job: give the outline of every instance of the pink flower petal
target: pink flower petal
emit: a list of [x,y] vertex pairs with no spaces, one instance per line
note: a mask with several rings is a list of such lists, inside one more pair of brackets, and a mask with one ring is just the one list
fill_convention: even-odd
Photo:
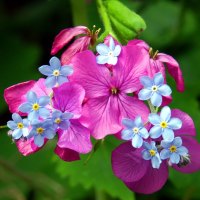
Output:
[[[164,162],[161,164],[159,169],[155,169],[150,165],[148,165],[148,169],[146,170],[146,174],[139,180],[135,182],[125,182],[126,186],[131,190],[138,193],[146,194],[150,194],[155,192],[159,190],[163,187],[166,182],[168,178],[168,167],[166,163]],[[145,162],[149,162],[149,163],[151,162],[147,161]]]
[[54,88],[53,89],[54,94],[53,98],[53,102],[54,108],[59,110],[63,112],[68,111],[66,112],[70,112],[74,114],[73,118],[79,118],[81,115],[82,107],[82,103],[84,99],[85,95],[85,93],[84,89],[80,85],[67,82],[67,83],[62,84],[60,87]]
[[88,46],[89,48],[91,38],[88,36],[83,36],[85,37],[81,37],[77,39],[71,44],[67,50],[65,50],[61,57],[61,61],[62,65],[70,64],[71,60],[75,54],[83,51],[88,49]]
[[133,46],[138,46],[143,48],[147,51],[149,51],[149,45],[145,42],[142,40],[135,39],[130,41],[129,41],[127,45],[130,46],[128,45]]
[[75,26],[77,27],[69,28],[63,30],[56,36],[54,41],[53,44],[51,52],[52,55],[54,55],[68,43],[76,36],[80,34],[87,34],[89,30],[88,29],[87,27],[83,26]]
[[158,53],[157,58],[160,62],[166,63],[168,70],[171,76],[175,79],[177,86],[177,90],[181,92],[185,91],[184,90],[184,82],[181,69],[180,69],[179,65],[176,60],[172,57],[168,55],[162,53]]
[[136,149],[132,147],[131,142],[126,142],[117,147],[112,153],[112,168],[115,175],[116,176],[120,179],[126,182],[131,182],[140,180],[147,172],[148,163],[143,159],[141,153],[141,149]]
[[192,137],[188,136],[181,136],[183,143],[182,145],[186,147],[188,149],[190,157],[191,163],[190,162],[187,166],[181,167],[176,166],[178,165],[173,165],[173,167],[174,169],[183,173],[192,173],[200,170],[200,145],[197,141],[197,140]]
[[109,46],[110,38],[112,37],[114,41],[115,45],[120,45],[121,47],[121,44],[114,38],[110,35],[107,35],[104,40],[104,43],[108,46]]
[[89,129],[88,129],[82,125],[80,123],[78,120],[73,120],[73,119],[69,121],[71,122],[70,126],[67,130],[59,132],[59,139],[57,145],[61,148],[67,148],[75,151],[81,153],[85,154],[91,151],[92,149],[92,144],[90,140],[90,133]]
[[70,149],[65,148],[61,148],[58,146],[57,145],[54,151],[61,159],[65,161],[70,162],[78,160],[80,160],[79,152],[78,154],[77,152]]
[[193,120],[192,119],[188,114],[182,111],[177,109],[173,109],[172,112],[172,117],[174,117],[178,118],[182,121],[182,125],[181,129],[177,130],[175,130],[175,135],[177,136],[181,136],[182,138],[182,135],[196,136],[196,132]]
[[6,89],[5,88],[4,95],[5,100],[9,107],[10,112],[12,113],[16,112],[19,113],[18,107],[26,100],[22,98],[33,86],[36,82],[31,80],[32,81],[29,81],[17,84],[10,87]]
[[97,65],[95,55],[90,51],[85,51],[78,54],[73,59],[71,63],[72,63],[74,69],[74,73],[73,74],[70,78],[70,82],[71,81],[78,83],[82,85],[86,91],[86,97],[93,98],[95,97],[108,96],[110,92],[110,73],[107,68]]

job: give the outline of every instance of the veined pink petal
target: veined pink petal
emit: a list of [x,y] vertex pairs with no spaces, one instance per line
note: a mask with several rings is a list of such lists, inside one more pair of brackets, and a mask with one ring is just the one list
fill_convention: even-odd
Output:
[[[131,190],[138,193],[146,194],[150,194],[155,192],[159,190],[163,187],[166,182],[168,178],[168,167],[166,163],[167,162],[162,162],[159,169],[155,169],[150,165],[148,165],[148,169],[146,170],[146,174],[139,180],[135,182],[125,182],[126,186]],[[145,161],[143,162],[147,162],[151,163],[149,161]]]
[[156,73],[161,72],[165,80],[166,80],[166,76],[165,67],[163,63],[155,59],[150,58],[149,63],[149,67],[147,69],[148,73],[148,77],[149,75],[152,79]]
[[12,113],[19,112],[18,108],[24,101],[22,97],[23,96],[31,89],[36,82],[32,80],[30,81],[29,81],[17,84],[10,87],[6,89],[5,88],[4,95],[5,100],[9,107],[10,112]]
[[54,41],[53,44],[51,52],[52,55],[54,55],[68,43],[76,36],[80,34],[87,34],[89,30],[88,29],[87,27],[83,26],[75,26],[77,27],[69,28],[63,30],[56,36]]
[[112,168],[115,175],[120,179],[126,182],[131,182],[140,180],[147,172],[148,164],[142,157],[141,154],[141,149],[135,149],[131,144],[131,142],[126,142],[117,147],[112,153]]
[[80,160],[79,152],[78,154],[77,152],[70,149],[65,148],[61,148],[58,146],[57,145],[54,151],[61,159],[65,161],[70,162],[78,160]]
[[[16,145],[19,151],[22,155],[27,156],[40,150],[43,147],[37,147],[34,142],[34,141],[33,137],[32,139],[26,140],[22,141],[24,140],[20,140],[16,141]],[[48,140],[45,140],[45,144],[47,141]]]
[[109,35],[105,37],[104,42],[107,46],[109,46],[110,38],[112,37],[114,41],[115,45],[120,45],[121,47],[121,44],[114,38],[110,35]]
[[192,119],[189,115],[182,111],[178,109],[174,109],[173,108],[171,116],[172,114],[172,118],[173,117],[179,118],[182,122],[182,126],[179,130],[175,130],[175,135],[177,136],[181,136],[182,138],[182,135],[196,136],[196,132],[194,123]]
[[78,118],[81,116],[82,106],[83,101],[85,96],[85,91],[81,85],[70,83],[68,82],[63,84],[59,87],[55,88],[53,88],[54,95],[53,98],[53,102],[54,108],[59,110],[63,112],[65,112],[65,111],[73,113],[73,118]]
[[108,90],[112,87],[110,87],[110,73],[108,69],[104,67],[97,65],[95,55],[90,51],[83,51],[85,52],[78,53],[72,60],[71,64],[73,65],[74,71],[73,75],[71,76],[70,77],[70,81],[78,83],[82,85],[86,91],[86,97],[88,98],[92,98],[104,96],[109,96],[110,91]]
[[149,51],[149,45],[145,42],[142,40],[135,39],[130,41],[129,41],[127,45],[130,46],[128,45],[133,46],[138,46],[143,48],[147,51]]
[[83,116],[81,120],[82,123],[88,125],[88,126],[91,131],[91,133],[95,139],[101,139],[108,135],[116,133],[121,130],[121,122],[119,122],[119,117],[120,115],[118,107],[118,101],[116,97],[110,96],[112,97],[100,97],[92,99],[89,99],[83,108]]
[[183,144],[182,145],[186,147],[188,149],[190,157],[191,163],[189,163],[188,165],[181,167],[176,166],[178,165],[173,165],[173,167],[174,169],[183,173],[192,173],[200,170],[200,145],[197,141],[197,140],[192,137],[188,136],[181,136]]
[[61,57],[61,61],[62,65],[65,65],[71,63],[71,60],[75,54],[83,51],[88,49],[88,48],[90,44],[91,38],[88,36],[84,36],[82,37],[81,37],[77,39],[71,44],[67,50],[65,50]]
[[57,145],[61,148],[67,148],[76,151],[76,152],[85,154],[91,151],[92,149],[92,144],[90,140],[90,133],[89,129],[88,129],[82,125],[80,123],[78,120],[72,120],[74,119],[70,120],[70,126],[67,130],[59,132],[59,139]]
[[140,82],[140,77],[143,76],[147,75],[147,67],[149,67],[149,57],[144,50],[136,46],[126,46],[122,48],[122,52],[119,56],[118,62],[113,69],[113,76],[112,80],[116,87],[120,89],[120,91],[127,93],[135,92],[136,91],[142,88],[142,86]]
[[168,70],[171,76],[175,79],[177,86],[177,90],[181,92],[185,91],[184,90],[184,82],[182,72],[177,61],[172,57],[163,53],[158,53],[157,58],[160,62],[166,63]]

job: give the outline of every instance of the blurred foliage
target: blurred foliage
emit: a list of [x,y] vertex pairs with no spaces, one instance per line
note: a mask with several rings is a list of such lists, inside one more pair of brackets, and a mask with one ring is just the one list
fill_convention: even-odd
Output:
[[[110,159],[111,150],[116,147],[119,141],[109,136],[100,147],[92,156],[86,165],[83,165],[88,156],[83,156],[81,162],[66,163],[57,158],[53,153],[55,145],[55,141],[50,142],[39,152],[28,157],[24,157],[19,154],[16,147],[6,133],[7,130],[0,130],[0,199],[5,200],[46,200],[50,199],[69,200],[82,200],[87,199],[104,200],[147,200],[172,199],[193,200],[200,199],[200,193],[198,192],[200,188],[200,173],[196,173],[189,175],[184,175],[171,170],[169,181],[163,189],[155,194],[146,196],[142,195],[134,194],[125,187],[122,182],[115,177],[112,173]],[[56,34],[64,28],[82,24],[91,28],[94,24],[104,30],[100,17],[98,15],[96,1],[92,0],[36,0],[32,1],[20,0],[15,1],[11,0],[2,0],[0,8],[0,48],[1,71],[0,75],[1,79],[0,90],[0,124],[3,125],[11,116],[3,99],[3,90],[9,86],[24,81],[32,79],[37,79],[40,75],[37,70],[40,65],[47,64],[50,57],[50,53],[51,45]],[[197,128],[197,133],[200,133],[200,68],[198,63],[200,56],[200,26],[199,22],[200,18],[200,2],[196,0],[187,1],[183,0],[120,0],[123,4],[140,15],[146,23],[147,27],[140,37],[145,40],[155,49],[173,56],[180,64],[185,79],[186,89],[185,93],[177,93],[174,82],[169,76],[168,79],[173,88],[173,96],[174,100],[172,106],[183,110],[191,115]],[[107,0],[109,3],[116,0]]]

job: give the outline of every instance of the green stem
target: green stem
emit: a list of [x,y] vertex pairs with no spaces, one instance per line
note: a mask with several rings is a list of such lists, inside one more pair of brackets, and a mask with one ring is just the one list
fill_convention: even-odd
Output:
[[8,128],[7,125],[2,125],[1,127],[0,125],[0,129]]
[[147,101],[151,112],[153,113],[157,113],[157,109],[153,106],[150,100]]

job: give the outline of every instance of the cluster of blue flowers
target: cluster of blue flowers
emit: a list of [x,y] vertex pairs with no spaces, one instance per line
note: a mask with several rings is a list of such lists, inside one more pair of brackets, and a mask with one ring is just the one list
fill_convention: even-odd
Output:
[[[38,97],[36,93],[32,91],[29,91],[26,96],[27,101],[19,106],[19,111],[23,113],[27,114],[27,118],[23,119],[21,117],[17,112],[12,115],[12,121],[8,121],[7,125],[12,131],[12,136],[14,140],[19,140],[17,139],[23,138],[27,139],[34,138],[34,142],[39,148],[43,145],[46,139],[53,139],[56,134],[57,130],[60,129],[65,130],[69,128],[70,124],[69,120],[73,117],[73,113],[63,113],[59,110],[55,110],[51,107],[51,98],[48,96],[44,96]],[[61,66],[60,60],[53,56],[50,60],[50,65],[44,65],[39,68],[40,72],[45,75],[48,76],[45,81],[46,86],[51,88],[55,86],[58,86],[68,81],[67,76],[73,74],[73,69],[69,66]],[[52,113],[51,114],[50,110],[54,110]]]
[[[131,140],[133,148],[138,148],[143,147],[142,154],[143,159],[147,160],[151,160],[152,166],[154,168],[159,168],[162,161],[168,159],[168,164],[179,164],[183,157],[188,157],[188,151],[186,147],[182,146],[182,138],[174,136],[174,130],[179,130],[182,126],[182,121],[178,118],[171,117],[171,110],[167,105],[161,109],[159,116],[157,113],[150,113],[148,117],[148,121],[144,124],[140,116],[136,117],[135,120],[127,119],[122,119],[122,123],[126,129],[123,129],[121,135],[123,140]],[[141,84],[145,87],[138,93],[139,99],[144,100],[149,100],[152,105],[157,107],[161,106],[162,102],[162,96],[168,96],[171,94],[171,90],[169,86],[164,83],[164,79],[161,73],[157,73],[152,79],[146,76],[141,78]],[[150,124],[150,128],[149,132],[145,126]],[[150,143],[143,140],[149,138]]]

